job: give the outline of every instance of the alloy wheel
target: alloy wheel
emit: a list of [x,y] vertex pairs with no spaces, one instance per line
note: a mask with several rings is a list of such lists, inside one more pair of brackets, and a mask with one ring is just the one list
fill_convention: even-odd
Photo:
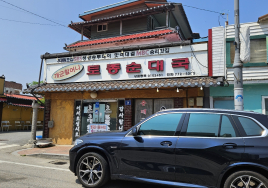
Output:
[[98,184],[101,179],[103,174],[103,170],[101,162],[96,157],[92,156],[86,156],[81,162],[79,166],[79,175],[82,181],[86,184],[90,186],[94,186],[94,185]]
[[259,179],[253,176],[247,175],[243,175],[245,176],[240,176],[233,180],[230,186],[230,188],[267,188],[263,182]]

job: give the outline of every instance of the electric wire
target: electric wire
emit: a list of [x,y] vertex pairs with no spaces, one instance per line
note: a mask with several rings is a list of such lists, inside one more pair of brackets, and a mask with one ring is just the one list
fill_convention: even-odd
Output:
[[0,0],[1,1],[12,6],[24,11],[36,16],[51,22],[55,24],[60,25],[60,26],[68,28],[68,27],[64,25],[49,19],[39,15],[27,10],[22,8],[10,3],[3,0]]
[[38,23],[26,22],[22,21],[12,20],[8,19],[0,18],[0,20],[11,21],[13,22],[24,23],[36,25],[42,25],[53,26],[57,26],[59,25],[45,24]]
[[192,48],[192,45],[190,45],[190,46],[192,53],[197,61],[200,65],[206,68],[208,68],[208,67],[200,63],[196,56],[195,55],[195,54]]
[[223,14],[223,13],[215,11],[204,9],[196,7],[183,4],[183,6],[184,6],[197,9],[200,10],[206,11],[219,14]]

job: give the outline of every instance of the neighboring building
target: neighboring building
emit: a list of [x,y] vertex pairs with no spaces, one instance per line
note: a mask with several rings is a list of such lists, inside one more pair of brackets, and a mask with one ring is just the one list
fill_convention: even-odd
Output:
[[22,84],[14,82],[15,81],[5,81],[4,92],[8,94],[20,94],[22,91]]
[[[68,26],[81,34],[81,40],[63,47],[69,52],[53,54],[44,54],[44,84],[35,88],[34,92],[45,95],[46,100],[44,137],[51,137],[56,144],[72,144],[73,140],[81,135],[91,132],[108,130],[126,130],[157,111],[169,108],[197,107],[198,108],[209,107],[209,88],[222,85],[225,74],[224,61],[224,51],[217,50],[219,46],[224,44],[224,35],[217,35],[210,30],[208,42],[200,40],[193,44],[193,39],[200,38],[198,33],[193,33],[183,8],[181,4],[168,3],[164,0],[157,0],[150,2],[143,0],[128,0],[88,11],[79,16],[84,22],[72,23]],[[53,128],[48,129],[48,121],[54,121]],[[212,38],[216,41],[212,46]],[[89,40],[82,40],[86,36]],[[29,92],[30,88],[24,91]],[[223,28],[218,28],[223,32]]]
[[[14,130],[16,129],[15,125],[15,121],[24,121],[25,124],[27,120],[28,121],[32,121],[32,101],[35,100],[36,102],[36,98],[31,96],[25,95],[21,95],[20,93],[22,90],[22,85],[18,83],[11,81],[5,81],[4,84],[4,95],[0,95],[0,107],[2,107],[0,111],[1,121],[9,121],[12,126],[8,128],[10,129],[8,130]],[[38,121],[43,121],[44,117],[44,107],[40,107],[38,111]]]
[[[251,58],[250,62],[244,64],[243,70],[244,106],[244,110],[251,111],[260,112],[258,113],[268,114],[268,62],[267,58],[268,50],[268,14],[259,18],[258,22],[246,23],[241,24],[241,28],[248,26],[250,27],[250,54]],[[225,29],[226,43],[226,58],[227,76],[227,80],[229,84],[229,87],[211,88],[210,92],[211,100],[211,107],[218,108],[234,109],[234,86],[233,84],[234,80],[233,67],[235,49],[233,44],[235,35],[234,25],[227,25]]]

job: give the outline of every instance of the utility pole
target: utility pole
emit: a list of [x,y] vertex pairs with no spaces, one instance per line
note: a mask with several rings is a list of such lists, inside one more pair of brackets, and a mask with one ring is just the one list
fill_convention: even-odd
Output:
[[239,36],[240,32],[240,28],[239,9],[239,0],[234,0],[234,5],[235,25],[235,43],[234,41],[235,49],[235,56],[233,65],[234,71],[234,104],[235,110],[244,110],[244,105],[243,98],[244,100],[243,91],[243,79],[242,70],[243,64],[240,59],[240,38]]

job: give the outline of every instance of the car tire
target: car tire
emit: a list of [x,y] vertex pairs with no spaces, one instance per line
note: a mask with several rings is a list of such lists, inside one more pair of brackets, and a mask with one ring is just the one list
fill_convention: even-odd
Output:
[[[267,178],[260,174],[256,172],[250,171],[239,171],[230,175],[226,180],[224,184],[224,188],[233,188],[234,186],[237,187],[253,187],[264,188],[268,188],[268,182]],[[250,186],[247,186],[248,185]]]
[[83,155],[79,160],[76,167],[76,173],[79,180],[83,185],[84,187],[91,188],[96,188],[100,187],[106,183],[109,179],[110,174],[109,173],[109,169],[107,161],[100,155],[97,153],[91,152]]

